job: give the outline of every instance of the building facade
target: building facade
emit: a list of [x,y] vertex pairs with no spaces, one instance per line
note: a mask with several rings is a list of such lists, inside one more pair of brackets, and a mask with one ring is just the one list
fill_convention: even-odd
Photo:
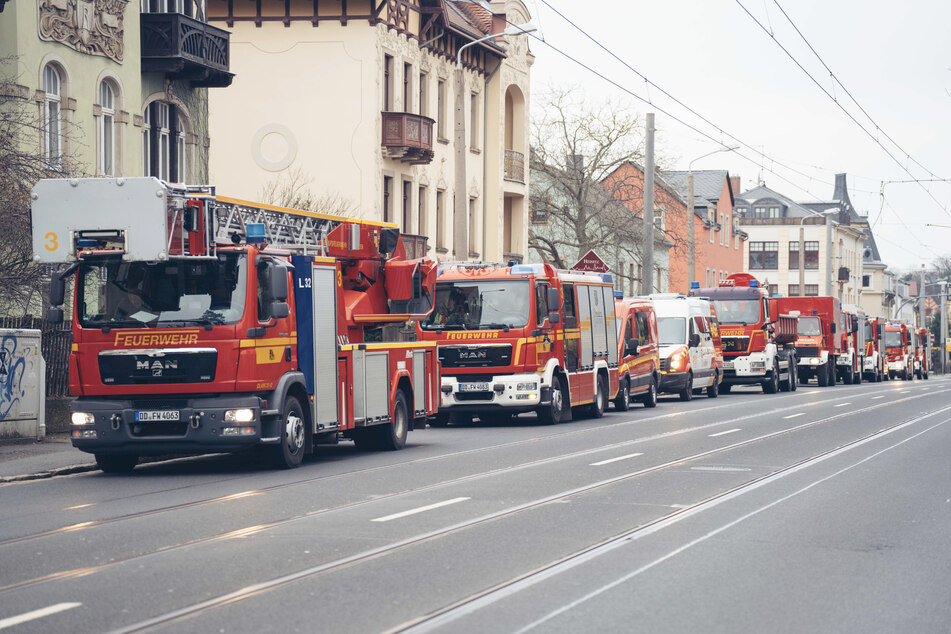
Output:
[[22,100],[35,108],[39,129],[35,138],[21,141],[43,155],[52,167],[69,164],[73,174],[121,176],[153,175],[168,181],[208,182],[207,88],[229,86],[229,33],[206,24],[202,6],[180,0],[143,0],[141,5],[124,1],[63,3],[52,0],[33,2],[10,1],[0,4],[0,59],[4,60],[3,96]]
[[307,3],[287,3],[281,0],[212,0],[208,6],[211,20],[231,30],[232,66],[237,76],[227,94],[212,95],[211,177],[228,195],[256,200],[273,183],[295,182],[311,190],[323,204],[319,211],[397,223],[413,256],[428,254],[444,260],[484,260],[523,259],[527,249],[529,75],[533,60],[525,35],[485,38],[530,20],[529,12],[520,0],[469,2],[436,0],[317,0]]

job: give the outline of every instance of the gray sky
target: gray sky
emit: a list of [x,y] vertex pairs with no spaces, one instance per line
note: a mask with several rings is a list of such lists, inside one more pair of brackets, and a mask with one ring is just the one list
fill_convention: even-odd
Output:
[[[761,173],[766,185],[798,201],[831,199],[835,172],[847,172],[851,199],[860,213],[870,215],[883,260],[894,270],[916,269],[940,255],[951,255],[951,183],[904,183],[886,184],[884,206],[879,193],[881,182],[951,177],[951,3],[940,1],[825,0],[739,0],[775,36],[776,42],[733,0],[546,0],[611,52],[603,51],[539,0],[526,0],[546,41],[623,86],[622,90],[580,67],[538,41],[530,42],[537,61],[531,72],[534,92],[549,84],[579,86],[591,100],[624,99],[638,112],[656,112],[656,148],[683,170],[689,161],[717,148],[721,137],[726,145],[749,144],[738,151],[751,160],[723,152],[694,162],[693,169],[726,169],[741,177],[743,191],[757,184]],[[782,51],[778,41],[874,136],[875,126],[846,94],[843,85],[880,128],[876,138],[911,172],[910,176]],[[705,123],[611,57],[612,53],[709,121]],[[783,9],[842,84],[835,83],[786,18]],[[924,167],[907,158],[884,134]],[[699,133],[676,121],[673,116],[695,126]],[[624,90],[651,101],[651,107]],[[926,224],[947,224],[948,228],[930,227]]]

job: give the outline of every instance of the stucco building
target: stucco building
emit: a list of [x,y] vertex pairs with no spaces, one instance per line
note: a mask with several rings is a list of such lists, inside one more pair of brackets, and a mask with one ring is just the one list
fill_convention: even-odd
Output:
[[207,127],[207,88],[230,85],[228,32],[206,24],[201,5],[181,0],[156,1],[145,0],[141,3],[40,0],[33,2],[11,0],[0,3],[0,58],[9,62],[3,70],[3,95],[34,104],[41,129],[35,139],[21,139],[47,158],[52,167],[69,161],[81,174],[125,176],[153,175],[169,181],[208,182],[207,151],[210,142]]
[[527,240],[529,75],[533,58],[525,35],[484,38],[529,21],[529,11],[520,0],[466,2],[439,0],[316,0],[310,2],[210,0],[209,19],[231,30],[232,67],[237,77],[227,94],[211,96],[212,180],[232,196],[257,200],[269,184],[295,179],[324,200],[334,200],[336,208],[320,210],[399,224],[412,253],[434,255],[444,260],[478,259],[492,261],[524,258]]

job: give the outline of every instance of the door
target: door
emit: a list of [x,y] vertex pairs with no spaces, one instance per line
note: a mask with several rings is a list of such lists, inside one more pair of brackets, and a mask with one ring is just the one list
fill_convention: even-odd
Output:
[[336,267],[332,265],[315,265],[312,272],[313,332],[314,360],[314,404],[312,408],[316,427],[315,431],[322,425],[324,429],[337,426],[340,421],[338,405],[337,342]]

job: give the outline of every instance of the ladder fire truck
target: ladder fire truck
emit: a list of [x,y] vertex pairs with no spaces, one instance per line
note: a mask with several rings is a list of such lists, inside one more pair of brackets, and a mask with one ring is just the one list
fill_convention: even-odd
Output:
[[438,365],[435,343],[407,341],[405,324],[425,317],[432,309],[436,262],[425,259],[407,260],[398,229],[392,225],[244,202],[216,195],[214,188],[171,185],[153,178],[42,179],[32,192],[34,254],[37,262],[69,264],[52,276],[50,319],[62,321],[66,280],[73,280],[72,321],[73,342],[68,364],[72,395],[70,437],[74,446],[93,455],[107,473],[133,470],[140,456],[224,452],[256,447],[281,468],[297,467],[317,443],[336,443],[342,436],[370,449],[400,449],[408,430],[437,411]]

